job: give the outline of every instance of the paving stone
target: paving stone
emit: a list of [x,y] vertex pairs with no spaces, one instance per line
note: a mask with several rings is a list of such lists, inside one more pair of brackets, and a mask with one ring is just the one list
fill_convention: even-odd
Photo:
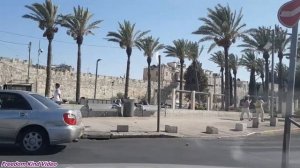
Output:
[[176,126],[165,125],[165,132],[170,133],[177,133],[178,131],[178,127]]
[[254,128],[258,128],[259,126],[259,119],[257,118],[253,118],[252,123],[252,127]]
[[213,126],[207,126],[206,129],[206,133],[209,134],[218,134],[218,128],[217,128]]
[[129,130],[129,126],[127,125],[117,125],[117,132],[128,132]]
[[238,131],[245,131],[247,128],[247,124],[245,123],[236,123],[235,126],[235,130]]

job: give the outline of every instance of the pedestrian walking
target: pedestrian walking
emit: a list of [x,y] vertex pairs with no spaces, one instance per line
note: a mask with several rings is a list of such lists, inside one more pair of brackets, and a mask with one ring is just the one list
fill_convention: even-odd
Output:
[[53,101],[57,103],[57,104],[61,104],[62,103],[61,94],[60,85],[61,84],[57,83],[55,85],[55,90],[53,96]]
[[261,122],[264,122],[264,111],[263,107],[264,103],[263,99],[260,97],[259,98],[256,102],[255,105],[257,118],[259,119],[259,115],[261,115]]
[[244,118],[244,113],[246,113],[249,121],[251,121],[250,114],[250,110],[249,108],[251,101],[249,98],[249,95],[245,97],[243,102],[242,105],[242,110],[240,118],[241,122]]

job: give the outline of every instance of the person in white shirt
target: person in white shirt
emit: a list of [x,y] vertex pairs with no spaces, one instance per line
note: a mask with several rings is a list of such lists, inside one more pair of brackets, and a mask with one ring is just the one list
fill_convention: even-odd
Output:
[[255,104],[256,108],[257,119],[258,118],[259,120],[259,115],[261,115],[261,122],[264,122],[264,111],[263,107],[264,103],[263,99],[260,97],[259,98],[256,102]]
[[55,85],[55,90],[53,95],[53,99],[56,103],[60,104],[62,102],[61,95],[60,85],[61,84],[57,83]]

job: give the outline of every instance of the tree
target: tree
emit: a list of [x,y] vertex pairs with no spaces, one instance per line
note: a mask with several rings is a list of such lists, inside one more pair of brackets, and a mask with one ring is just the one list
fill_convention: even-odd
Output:
[[271,33],[270,28],[264,27],[260,27],[257,29],[253,29],[249,30],[249,36],[243,36],[243,42],[244,44],[238,46],[243,47],[245,47],[244,51],[255,51],[259,53],[263,53],[263,57],[265,61],[265,81],[264,85],[265,85],[264,91],[266,96],[268,95],[269,91],[269,56],[270,58],[269,52],[271,48],[272,47],[267,48],[266,46],[268,42],[271,42]]
[[197,66],[198,66],[197,62],[204,48],[203,45],[199,51],[199,44],[196,42],[189,42],[188,45],[188,49],[187,54],[189,59],[192,60],[192,65],[194,66],[193,68],[195,71],[194,72],[196,79],[196,83],[197,87],[196,91],[199,91],[199,85],[197,73]]
[[81,46],[86,35],[93,34],[92,30],[98,28],[98,24],[99,24],[103,21],[99,20],[95,21],[91,23],[90,24],[92,16],[94,15],[89,12],[88,8],[84,9],[83,7],[78,6],[77,8],[73,7],[73,15],[69,14],[64,16],[60,15],[62,21],[61,22],[61,26],[65,27],[69,30],[67,30],[67,34],[73,38],[76,42],[78,47],[77,58],[77,71],[76,92],[76,102],[79,102],[80,96],[81,76]]
[[[169,57],[175,57],[179,59],[180,61],[180,90],[184,89],[183,88],[183,73],[184,59],[187,58],[188,50],[188,41],[183,39],[178,39],[180,40],[174,40],[173,42],[174,46],[171,46],[169,45],[164,48],[167,49],[163,52],[167,54],[166,56]],[[183,107],[182,106],[182,92],[180,92],[179,95],[179,108]]]
[[257,60],[256,58],[256,63],[257,67],[256,68],[256,72],[260,77],[262,81],[261,82],[263,83],[261,84],[264,89],[264,72],[265,72],[264,68],[265,62],[264,64],[264,59],[260,58],[258,58]]
[[275,25],[275,49],[278,55],[279,61],[277,75],[278,73],[278,82],[279,86],[278,90],[279,104],[279,109],[283,109],[282,108],[283,92],[284,86],[283,66],[282,61],[284,54],[283,52],[285,51],[290,40],[290,39],[287,35],[287,30],[283,30],[282,28],[277,25]]
[[[281,81],[282,83],[282,88],[281,88],[283,92],[285,89],[285,83],[289,82],[288,81],[288,66],[284,64],[277,63],[274,68],[274,70],[278,75],[278,82],[279,84],[280,80],[283,80]],[[279,79],[280,78],[279,74],[281,70],[282,75],[282,79]]]
[[256,60],[254,52],[248,51],[246,51],[242,56],[242,58],[240,60],[240,65],[245,67],[249,72],[250,70],[250,74],[249,91],[249,95],[255,95],[256,86],[255,88],[256,83],[255,79],[256,65]]
[[[193,61],[192,63],[187,69],[184,75],[185,83],[184,89],[187,90],[195,91],[196,90],[201,92],[205,91],[205,90],[208,86],[208,81],[207,77],[204,72],[202,68],[202,63],[201,65],[197,59],[194,63]],[[197,99],[199,100],[200,98],[199,94]],[[194,65],[195,63],[196,65],[196,66]],[[196,76],[195,74],[196,71]]]
[[136,46],[136,43],[142,39],[144,35],[146,35],[149,31],[142,32],[138,30],[137,32],[135,29],[135,24],[131,24],[130,22],[125,20],[123,24],[119,23],[119,30],[116,32],[108,32],[107,37],[111,37],[106,40],[118,43],[122,49],[126,49],[127,59],[126,77],[125,84],[125,90],[124,97],[128,99],[129,76],[130,78],[130,59],[132,52],[132,48]]
[[239,64],[239,60],[238,56],[233,55],[235,54],[230,54],[229,59],[230,66],[233,72],[234,78],[234,108],[238,107],[237,106],[237,81],[236,83],[237,79],[237,72]]
[[55,34],[58,30],[57,26],[60,22],[57,14],[58,6],[54,5],[51,0],[45,0],[45,3],[41,4],[39,3],[35,3],[30,6],[28,5],[24,6],[31,11],[31,13],[23,15],[23,18],[30,19],[36,22],[38,22],[39,26],[40,29],[44,31],[43,36],[47,38],[48,40],[47,66],[46,71],[47,74],[46,79],[45,96],[49,97],[50,95],[51,75],[52,53],[52,43]]
[[[221,77],[221,94],[224,94],[224,73],[225,61],[225,57],[223,52],[221,51],[217,51],[219,52],[216,52],[212,54],[211,53],[211,58],[208,59],[213,62],[219,66],[220,67]],[[222,101],[222,103],[221,108],[224,109],[224,101]]]
[[229,109],[230,99],[229,94],[230,90],[229,85],[229,65],[228,60],[229,54],[228,54],[230,46],[235,42],[237,38],[241,36],[244,32],[240,31],[247,25],[240,23],[243,17],[241,9],[239,13],[233,12],[228,5],[226,7],[219,4],[213,9],[208,8],[208,14],[207,18],[200,18],[199,20],[204,22],[203,26],[199,27],[198,31],[192,32],[195,34],[199,34],[205,36],[199,42],[208,41],[213,41],[209,49],[210,52],[215,46],[219,46],[224,48],[225,62],[225,110],[228,111]]
[[156,39],[151,36],[149,36],[137,42],[137,47],[144,52],[144,56],[148,57],[147,58],[148,68],[148,82],[147,91],[148,95],[147,99],[149,104],[151,100],[151,79],[150,66],[152,59],[153,55],[160,50],[164,48],[164,45],[159,43],[159,39],[158,38]]

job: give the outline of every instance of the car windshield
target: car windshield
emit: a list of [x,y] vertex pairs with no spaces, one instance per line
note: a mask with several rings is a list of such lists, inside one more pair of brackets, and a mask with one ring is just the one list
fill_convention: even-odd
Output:
[[[300,0],[0,0],[0,168],[5,167],[161,167],[196,167],[259,168],[288,167],[300,168],[300,24]],[[2,148],[1,144],[17,144],[16,152],[9,148]],[[51,161],[58,164],[47,164]],[[104,165],[112,163],[117,165]]]
[[32,94],[30,95],[36,99],[49,108],[60,108],[60,106],[48,98],[45,97],[37,94]]

